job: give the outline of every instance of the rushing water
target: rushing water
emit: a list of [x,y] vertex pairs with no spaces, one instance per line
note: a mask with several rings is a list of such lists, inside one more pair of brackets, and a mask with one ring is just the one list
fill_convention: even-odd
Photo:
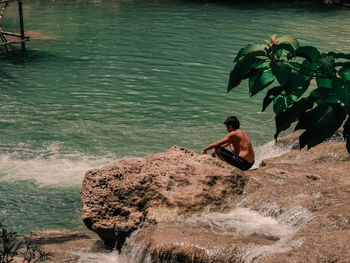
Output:
[[[240,118],[242,127],[249,133],[256,149],[273,139],[274,123],[272,111],[260,113],[262,94],[249,99],[246,82],[230,93],[225,93],[234,55],[247,43],[261,43],[274,33],[279,35],[291,34],[297,37],[303,45],[314,44],[324,51],[333,50],[350,52],[350,18],[348,9],[330,9],[315,5],[296,6],[277,4],[235,4],[194,1],[115,0],[67,1],[31,0],[24,2],[25,30],[34,31],[37,38],[28,43],[26,52],[14,51],[0,58],[1,76],[0,103],[0,220],[20,233],[26,233],[32,230],[55,228],[80,229],[80,184],[86,170],[104,165],[122,157],[143,157],[149,154],[163,151],[176,144],[190,148],[198,152],[209,143],[225,134],[224,118],[233,114]],[[18,10],[15,2],[9,4],[3,23],[4,29],[8,31],[18,31]]]

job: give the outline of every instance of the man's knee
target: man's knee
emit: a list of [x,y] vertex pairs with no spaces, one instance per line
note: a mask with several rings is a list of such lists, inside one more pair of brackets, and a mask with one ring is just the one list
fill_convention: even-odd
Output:
[[224,161],[225,161],[225,158],[223,156],[224,148],[219,146],[220,147],[216,147],[215,150],[216,154],[219,158],[220,159]]
[[215,146],[215,151],[219,156],[222,152],[222,149],[224,149],[220,146],[216,147]]

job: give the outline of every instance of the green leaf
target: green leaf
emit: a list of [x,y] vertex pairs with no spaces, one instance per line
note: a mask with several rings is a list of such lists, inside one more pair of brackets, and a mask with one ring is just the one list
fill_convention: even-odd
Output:
[[343,79],[346,80],[350,80],[350,68],[343,68],[345,67],[341,68],[338,72],[339,76]]
[[290,58],[294,56],[295,55],[295,51],[293,46],[291,44],[287,43],[279,43],[281,44],[274,45],[273,48],[273,53],[277,56],[275,57],[279,58],[284,54],[288,54],[288,58]]
[[336,72],[335,65],[335,58],[331,56],[328,56],[323,54],[319,60],[319,66],[322,71],[327,75],[332,77],[335,76]]
[[300,120],[298,124],[302,121],[306,129],[306,130],[299,138],[300,148],[304,148],[306,144],[308,147],[308,149],[322,142],[326,139],[332,136],[337,129],[341,126],[346,116],[346,109],[338,104],[333,104],[329,105],[323,104],[318,106],[314,109],[306,113]]
[[350,68],[350,62],[335,62],[335,67],[339,67]]
[[327,55],[331,56],[337,59],[345,59],[350,60],[350,54],[339,53],[333,52],[328,52]]
[[348,116],[347,120],[344,124],[343,129],[343,134],[342,132],[344,139],[345,139],[349,137],[350,137],[350,116]]
[[[316,125],[317,119],[316,117],[320,115],[321,115],[321,113],[327,110],[328,106],[327,104],[323,104],[319,105],[310,111],[306,112],[300,117],[299,121],[296,126],[295,129],[296,130],[304,129],[305,130],[310,129],[314,126]],[[311,96],[315,98],[313,99],[318,98],[315,96]],[[314,123],[311,122],[314,121]]]
[[286,35],[284,36],[283,36],[277,39],[277,40],[279,44],[283,43],[287,43],[291,45],[295,51],[296,50],[299,48],[299,44],[298,40],[294,37],[290,35]]
[[276,77],[278,81],[281,86],[284,86],[290,77],[292,72],[291,68],[285,63],[281,61],[272,61],[270,64],[270,66],[272,70],[272,72]]
[[266,56],[266,50],[265,52],[266,45],[260,44],[250,44],[245,47],[241,49],[240,50],[234,60],[234,62],[236,62],[243,57],[254,56]]
[[289,67],[291,68],[293,72],[296,72],[302,75],[303,75],[306,80],[311,80],[314,76],[317,70],[318,65],[316,63],[308,61],[306,58],[302,63],[291,61],[288,62]]
[[289,128],[293,122],[297,121],[300,115],[306,111],[307,110],[312,108],[314,104],[314,98],[312,97],[306,97],[308,98],[303,98],[298,101],[297,101],[290,107],[276,115],[275,118],[276,128],[275,139],[278,137],[279,133]]
[[340,103],[342,102],[346,104],[346,88],[344,88],[344,82],[342,79],[338,78],[334,78],[330,79],[317,79],[318,88],[314,91],[314,95],[318,96],[317,97],[317,104],[324,104],[326,103],[331,104],[336,103]]
[[317,87],[322,88],[328,89],[332,89],[332,79],[326,78],[318,78],[316,79]]
[[265,97],[263,102],[263,106],[262,111],[266,111],[265,110],[268,106],[273,100],[273,99],[283,91],[283,87],[279,86],[275,86],[277,87],[274,87],[269,90],[268,91]]
[[320,57],[320,53],[318,49],[312,46],[302,46],[304,47],[299,47],[296,51],[296,56],[299,56],[305,58],[310,62],[315,62],[317,63]]
[[286,97],[286,101],[285,99],[286,105],[287,109],[288,108],[296,101],[292,98],[295,96],[289,95],[287,96]]
[[275,80],[275,76],[272,74],[272,70],[271,69],[267,69],[259,74],[259,75],[254,76],[249,79],[249,92],[251,96],[253,96],[268,86]]
[[229,92],[230,90],[239,85],[242,80],[253,76],[257,74],[258,74],[264,70],[265,69],[261,67],[264,65],[265,60],[255,57],[248,57],[238,61],[233,69],[230,74],[229,82],[227,91]]
[[342,100],[341,100],[345,105],[347,108],[348,114],[350,114],[350,80],[348,80],[344,82],[344,96]]
[[284,88],[287,93],[287,94],[291,94],[300,98],[306,90],[310,83],[310,81],[309,79],[305,79],[305,76],[299,73],[293,72],[292,72],[287,82],[285,83]]
[[345,93],[345,91],[343,87],[341,86],[336,88],[329,90],[331,89],[318,88],[320,89],[315,90],[316,95],[318,92],[318,97],[319,97],[316,102],[318,104],[333,104],[340,103],[344,101]]
[[301,73],[303,74],[310,79],[312,79],[315,75],[316,71],[318,67],[318,64],[313,62],[307,61],[309,60],[304,60],[302,64],[301,65]]
[[286,96],[282,95],[279,95],[275,97],[273,101],[273,109],[276,114],[277,114],[283,111],[287,108],[286,100]]
[[343,132],[343,136],[346,141],[346,147],[348,152],[350,153],[350,116],[348,116],[347,120],[344,125],[343,128],[344,128]]

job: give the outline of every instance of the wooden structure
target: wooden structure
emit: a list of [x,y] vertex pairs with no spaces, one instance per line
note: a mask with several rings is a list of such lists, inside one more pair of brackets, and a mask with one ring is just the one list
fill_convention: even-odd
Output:
[[29,36],[25,36],[24,32],[23,13],[22,4],[22,0],[17,0],[18,4],[19,15],[20,25],[20,33],[16,33],[8,32],[4,31],[2,25],[4,14],[8,5],[8,3],[12,0],[0,0],[0,6],[2,3],[2,8],[0,11],[0,46],[3,46],[5,49],[5,51],[8,51],[8,46],[12,44],[21,44],[22,51],[23,50],[25,50],[25,42],[29,40]]

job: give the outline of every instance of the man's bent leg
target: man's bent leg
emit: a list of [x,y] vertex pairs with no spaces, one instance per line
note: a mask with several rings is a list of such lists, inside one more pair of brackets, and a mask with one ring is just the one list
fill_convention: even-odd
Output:
[[226,162],[230,164],[231,164],[230,162],[234,156],[234,154],[230,151],[222,147],[217,147],[215,150],[217,155],[221,160]]
[[230,164],[231,165],[236,167],[244,171],[248,170],[253,166],[254,162],[250,163],[247,161],[237,156],[236,156],[230,151],[224,148],[220,147],[218,147],[217,149],[216,147],[216,152],[219,158],[224,161]]

